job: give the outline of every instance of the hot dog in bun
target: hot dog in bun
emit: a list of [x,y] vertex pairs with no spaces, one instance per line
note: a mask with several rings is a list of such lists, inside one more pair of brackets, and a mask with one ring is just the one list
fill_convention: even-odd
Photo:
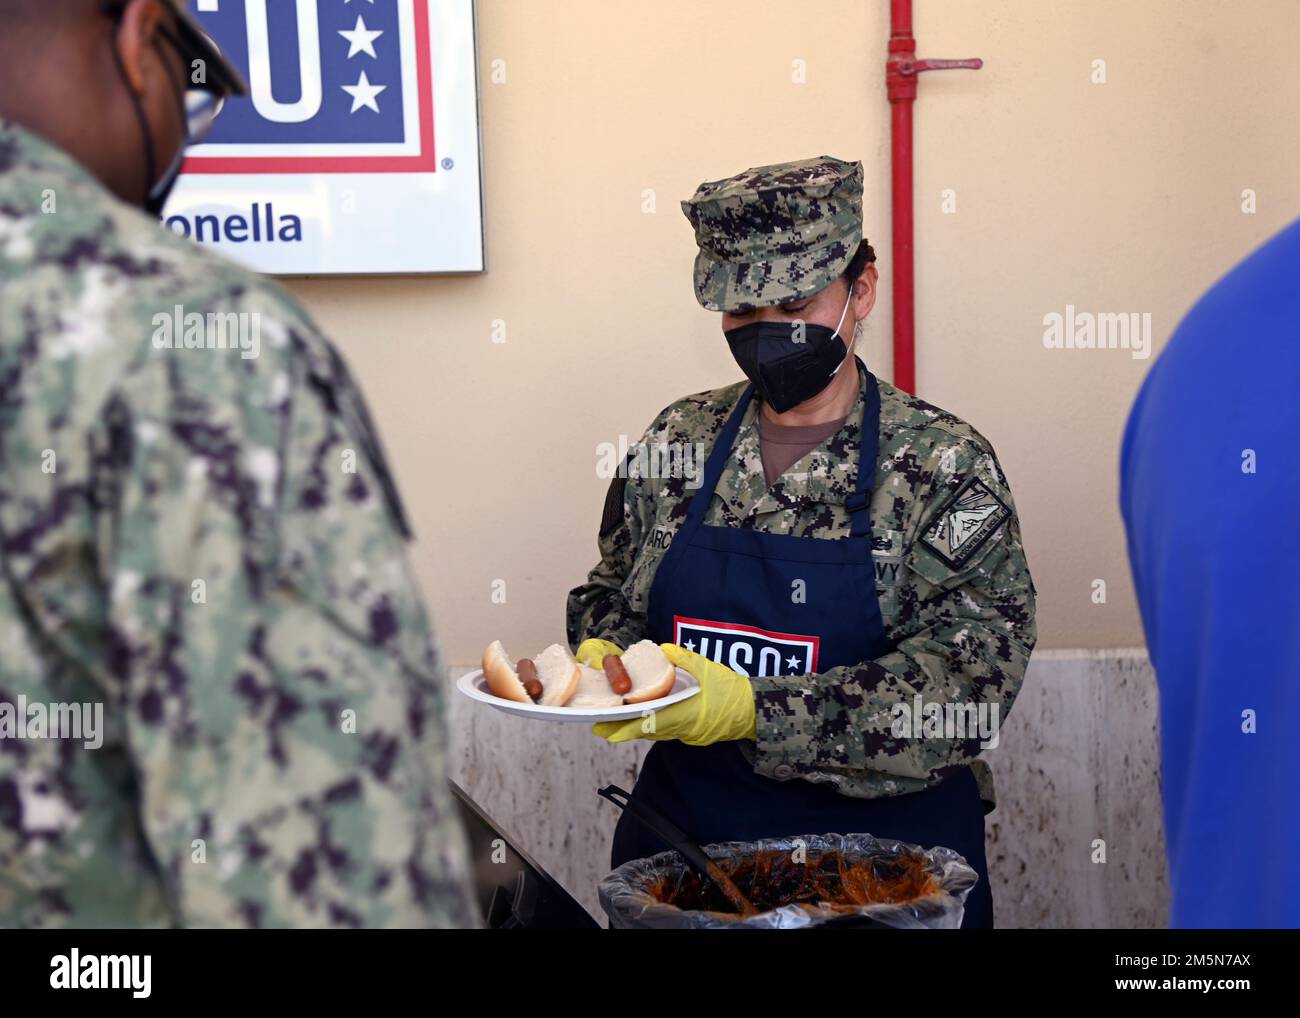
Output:
[[619,659],[631,682],[631,690],[622,697],[625,704],[633,704],[645,702],[663,697],[671,691],[675,678],[675,669],[657,644],[649,640],[642,640],[626,650]]
[[661,698],[671,692],[676,678],[675,668],[655,643],[644,639],[620,655],[605,655],[602,670],[579,664],[566,647],[555,643],[531,659],[523,658],[517,664],[506,652],[500,641],[494,641],[485,649],[482,660],[483,671],[489,691],[499,697],[515,702],[592,709],[642,703]]
[[489,689],[493,694],[507,700],[524,703],[534,702],[544,706],[561,706],[569,702],[577,689],[580,677],[580,667],[568,649],[558,644],[551,645],[531,660],[523,658],[517,666],[506,652],[500,641],[493,641],[484,652],[482,663],[484,675]]

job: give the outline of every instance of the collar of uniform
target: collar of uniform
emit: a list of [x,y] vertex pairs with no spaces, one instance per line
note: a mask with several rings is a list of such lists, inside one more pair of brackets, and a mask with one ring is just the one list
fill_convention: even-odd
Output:
[[[843,426],[798,461],[769,488],[760,492],[749,507],[734,506],[741,516],[787,510],[811,503],[842,505],[855,488],[863,409],[865,405],[867,374],[859,369],[859,392]],[[747,409],[737,439],[732,461],[747,465],[757,464],[758,472],[762,472],[758,415],[762,408],[756,398]]]
[[103,185],[70,154],[38,134],[9,120],[0,117],[0,174],[12,173],[17,169],[34,170],[42,174],[62,173],[65,178],[76,178],[103,190]]

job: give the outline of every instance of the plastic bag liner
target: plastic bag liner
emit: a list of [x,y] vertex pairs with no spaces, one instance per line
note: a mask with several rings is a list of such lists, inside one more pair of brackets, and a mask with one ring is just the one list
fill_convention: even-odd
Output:
[[942,847],[929,849],[863,834],[829,834],[718,843],[703,848],[755,907],[757,914],[740,916],[711,881],[697,875],[674,850],[625,863],[606,876],[599,885],[599,898],[613,928],[666,929],[806,928],[832,924],[896,928],[959,928],[966,899],[979,877],[958,852]]

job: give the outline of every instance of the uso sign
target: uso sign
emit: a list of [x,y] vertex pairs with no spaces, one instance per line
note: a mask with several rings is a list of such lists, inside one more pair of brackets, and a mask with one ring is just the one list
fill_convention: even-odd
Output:
[[166,207],[165,220],[173,230],[264,272],[280,274],[355,274],[483,271],[484,263],[473,0],[189,0],[202,25],[246,76],[250,95],[227,101],[204,143],[190,148],[178,183]]

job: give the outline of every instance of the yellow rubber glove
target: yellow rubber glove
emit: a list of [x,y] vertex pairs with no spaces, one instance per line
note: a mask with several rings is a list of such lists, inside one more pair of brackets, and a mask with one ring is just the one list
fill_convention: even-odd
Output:
[[622,651],[615,643],[599,639],[589,638],[580,644],[575,655],[577,662],[600,670],[603,666],[603,660],[605,656],[611,654],[621,657]]
[[647,716],[628,720],[596,723],[592,732],[613,744],[640,738],[658,741],[675,739],[692,746],[704,746],[717,742],[756,738],[756,713],[753,690],[748,679],[731,669],[676,645],[665,643],[660,647],[672,663],[690,672],[700,683],[700,693]]

